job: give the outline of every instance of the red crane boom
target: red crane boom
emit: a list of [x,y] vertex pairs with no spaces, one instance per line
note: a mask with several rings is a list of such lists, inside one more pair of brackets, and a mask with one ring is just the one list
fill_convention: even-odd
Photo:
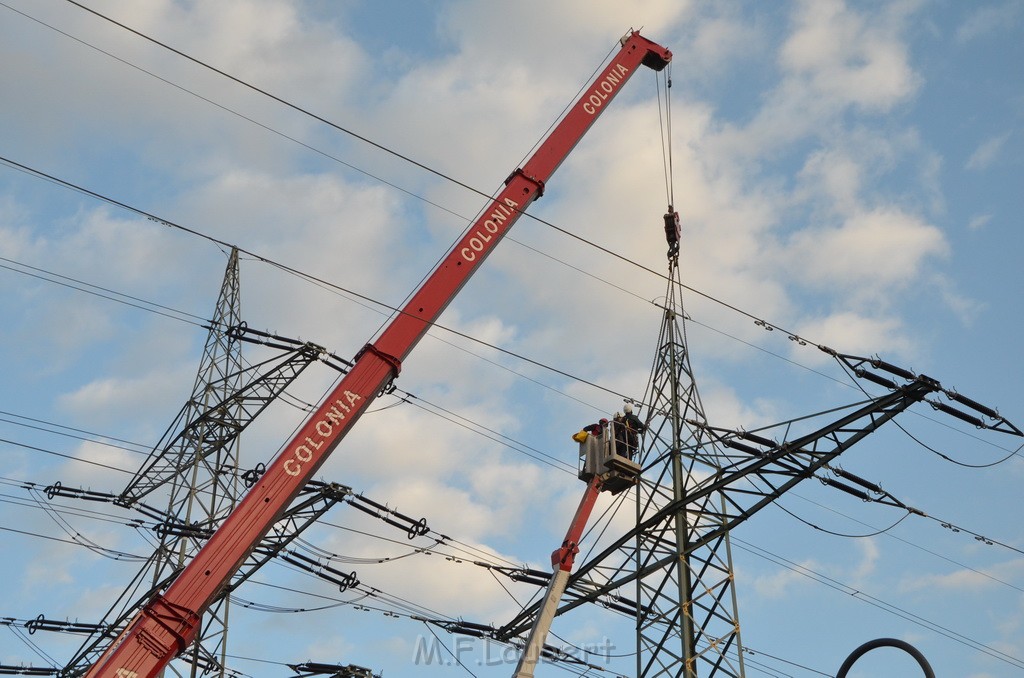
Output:
[[622,40],[622,48],[521,169],[510,175],[503,190],[378,338],[358,353],[353,367],[297,433],[195,557],[162,594],[157,594],[145,605],[87,673],[85,678],[152,678],[192,643],[199,631],[202,615],[244,560],[372,402],[399,373],[402,362],[528,205],[542,194],[543,186],[631,75],[641,64],[660,71],[671,60],[671,52],[630,30]]

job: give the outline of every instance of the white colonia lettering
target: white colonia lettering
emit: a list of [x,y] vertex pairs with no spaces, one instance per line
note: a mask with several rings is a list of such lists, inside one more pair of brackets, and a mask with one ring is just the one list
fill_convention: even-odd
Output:
[[504,228],[506,222],[514,214],[518,207],[518,203],[509,198],[504,198],[502,202],[495,204],[494,210],[477,228],[467,242],[468,246],[461,249],[460,254],[467,262],[475,261],[478,253],[482,252],[487,244],[491,242],[496,234]]
[[291,455],[283,464],[284,472],[291,476],[298,476],[301,472],[304,464],[312,460],[315,450],[320,450],[334,432],[336,427],[342,423],[351,411],[354,404],[362,399],[361,395],[345,390],[341,396],[322,410],[321,417],[312,424],[317,437],[306,436],[302,443],[298,445],[291,451]]
[[621,64],[616,64],[610,72],[597,84],[588,97],[584,100],[583,107],[584,111],[593,116],[614,91],[623,80],[623,76],[629,72],[627,68]]

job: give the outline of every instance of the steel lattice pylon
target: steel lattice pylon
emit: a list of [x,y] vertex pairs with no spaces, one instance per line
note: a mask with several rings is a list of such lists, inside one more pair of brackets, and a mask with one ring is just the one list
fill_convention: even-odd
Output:
[[[850,376],[886,390],[880,396],[863,391],[863,400],[749,431],[725,429],[708,425],[690,365],[684,326],[685,316],[679,294],[683,288],[678,267],[679,218],[670,208],[665,220],[669,249],[669,276],[656,354],[646,395],[646,434],[637,458],[643,471],[635,490],[635,526],[618,535],[599,553],[593,554],[569,577],[562,590],[569,592],[552,614],[556,617],[593,602],[636,619],[636,676],[744,677],[744,662],[728,533],[803,481],[814,478],[853,495],[910,510],[878,486],[832,465],[840,455],[917,403],[927,402],[932,409],[977,427],[1020,437],[1023,432],[993,409],[943,386],[936,380],[881,360],[840,353],[822,344],[816,347],[834,358]],[[530,630],[543,602],[534,602],[492,634],[498,640],[507,642]]]
[[[120,494],[93,498],[140,509],[145,515],[159,519],[156,529],[160,542],[153,554],[103,622],[59,675],[81,676],[118,631],[126,616],[141,604],[130,600],[134,587],[149,578],[152,587],[143,600],[168,582],[236,503],[243,487],[238,467],[238,434],[248,421],[248,401],[254,399],[239,392],[247,371],[242,369],[240,342],[234,330],[240,326],[240,282],[237,250],[232,247],[192,393],[143,466]],[[189,662],[191,676],[208,675],[224,678],[229,601],[226,595],[212,606],[199,636],[183,657]],[[150,496],[167,497],[167,511],[150,507],[140,501]],[[79,496],[83,493],[66,490],[58,483],[46,490],[60,496]],[[176,667],[167,668],[176,675],[182,675]]]
[[[242,431],[282,393],[314,361],[321,360],[342,372],[347,363],[316,345],[249,329],[240,320],[238,254],[232,249],[192,393],[149,457],[122,491],[115,494],[67,488],[58,483],[47,488],[48,495],[106,501],[138,511],[157,522],[152,526],[160,543],[139,574],[60,675],[70,677],[82,675],[140,607],[171,582],[228,515],[243,493],[262,473],[262,466],[240,473],[237,442]],[[233,674],[225,666],[230,593],[269,559],[280,555],[290,541],[352,490],[340,486],[310,483],[302,492],[304,498],[284,512],[280,526],[246,559],[234,580],[210,606],[200,632],[189,649],[180,656],[189,676]],[[244,368],[240,349],[241,341],[252,341],[282,352],[278,355]],[[155,508],[145,502],[154,498],[168,501],[166,510]],[[137,589],[147,580],[152,587],[136,598]],[[183,676],[180,666],[171,665],[165,670]]]
[[[681,302],[678,257],[670,255],[668,283],[657,350],[645,399],[649,406],[648,427],[640,457],[645,475],[636,492],[637,525],[642,525],[670,503],[685,504],[686,508],[638,532],[630,555],[636,572],[647,572],[636,579],[637,619],[637,676],[744,676],[732,562],[727,531],[722,529],[724,498],[715,491],[692,503],[687,494],[694,480],[721,472],[722,464],[704,429],[705,416],[691,368],[684,329],[685,316]],[[701,541],[697,536],[717,532],[719,536],[695,548],[686,548]],[[651,564],[668,562],[652,569]]]
[[[238,436],[233,423],[239,419],[239,404],[231,402],[230,397],[239,390],[243,373],[240,343],[228,330],[240,324],[240,282],[237,249],[232,247],[191,397],[179,417],[184,427],[191,429],[191,435],[178,437],[173,448],[164,453],[187,460],[189,471],[172,476],[164,485],[169,489],[168,514],[188,524],[212,525],[228,514],[237,502],[241,491],[238,469]],[[228,622],[229,598],[225,596],[209,609],[201,633],[191,649],[191,675],[224,675]],[[193,541],[166,533],[162,538],[153,573],[154,585],[182,566],[195,548]],[[222,409],[221,416],[204,416],[217,404]]]

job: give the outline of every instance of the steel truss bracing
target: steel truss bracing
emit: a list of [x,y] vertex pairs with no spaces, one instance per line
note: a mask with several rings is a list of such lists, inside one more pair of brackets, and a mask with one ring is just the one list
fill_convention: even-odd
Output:
[[[322,562],[320,558],[313,558],[287,549],[303,532],[326,514],[333,506],[344,500],[404,529],[411,535],[422,535],[428,531],[424,520],[415,521],[393,511],[387,511],[385,515],[362,506],[360,501],[374,507],[380,505],[359,495],[353,495],[351,488],[334,483],[311,481],[302,490],[299,497],[280,518],[272,530],[244,561],[232,581],[218,596],[218,602],[226,602],[228,595],[273,558],[279,558],[339,586],[340,591],[359,584],[355,573],[343,573]],[[126,604],[117,618],[101,624],[81,625],[81,629],[69,629],[67,624],[46,623],[42,617],[35,625],[37,630],[70,631],[91,633],[91,640],[61,672],[61,676],[69,677],[82,675],[88,669],[88,661],[117,635],[131,617],[148,602],[153,592],[163,588],[178,572],[173,571],[149,591]],[[226,675],[231,673],[225,666],[222,658],[210,651],[205,645],[199,644],[189,658],[191,667],[202,675]],[[118,503],[117,496],[65,488],[58,485],[47,488],[47,495]],[[205,542],[213,530],[181,527],[175,532],[179,538],[191,540],[193,550]],[[155,525],[154,532],[167,533],[161,526],[173,522],[165,517],[164,521]],[[148,567],[139,574],[140,579],[149,571]],[[259,471],[247,475],[257,478]],[[155,553],[149,565],[157,558]]]
[[[637,591],[638,676],[744,676],[727,539],[729,532],[804,480],[813,477],[843,452],[916,403],[941,390],[939,383],[922,375],[887,394],[846,408],[845,415],[820,427],[780,442],[760,434],[715,429],[696,419],[683,419],[683,429],[658,422],[659,417],[676,421],[672,413],[654,413],[643,455],[650,481],[661,478],[659,485],[667,486],[668,470],[656,475],[661,465],[685,471],[681,496],[648,488],[640,493],[637,525],[579,569],[573,578],[604,579],[605,583],[559,608],[561,614],[591,600],[600,600],[622,587],[633,585]],[[679,436],[679,461],[675,461],[673,448],[662,450],[657,441],[684,429],[688,437]],[[709,454],[714,465],[704,461]]]
[[[194,399],[187,402],[161,441],[121,494],[119,503],[131,507],[158,488],[175,488],[169,504],[169,514],[180,516],[190,514],[189,503],[204,500],[206,509],[198,515],[211,519],[221,515],[220,504],[238,493],[237,455],[225,455],[224,450],[235,446],[240,433],[324,351],[320,347],[308,343],[288,348],[288,352],[225,375],[215,383],[208,384],[204,396],[227,391],[222,399],[204,403],[202,409]],[[237,347],[250,331],[236,326],[225,333]],[[190,477],[204,482],[193,489],[189,483],[187,492],[179,485]]]

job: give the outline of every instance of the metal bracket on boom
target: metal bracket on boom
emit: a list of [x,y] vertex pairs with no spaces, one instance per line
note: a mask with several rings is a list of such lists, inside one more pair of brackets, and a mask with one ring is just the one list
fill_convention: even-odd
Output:
[[534,200],[538,199],[543,196],[545,185],[544,181],[536,177],[527,175],[521,168],[517,168],[508,176],[504,182],[506,186],[517,176],[521,177],[535,185],[536,189],[534,197]]
[[[657,72],[663,70],[669,63],[671,59],[671,52],[661,47],[658,51],[652,50],[647,51],[641,62],[645,66]],[[624,47],[634,35],[639,35],[639,31],[631,29],[619,39],[620,44]]]
[[368,352],[379,358],[391,367],[392,374],[386,385],[380,390],[380,394],[393,393],[394,387],[393,383],[399,376],[401,369],[401,359],[380,350],[373,343],[368,343],[353,357],[353,363],[358,362],[363,355]]

